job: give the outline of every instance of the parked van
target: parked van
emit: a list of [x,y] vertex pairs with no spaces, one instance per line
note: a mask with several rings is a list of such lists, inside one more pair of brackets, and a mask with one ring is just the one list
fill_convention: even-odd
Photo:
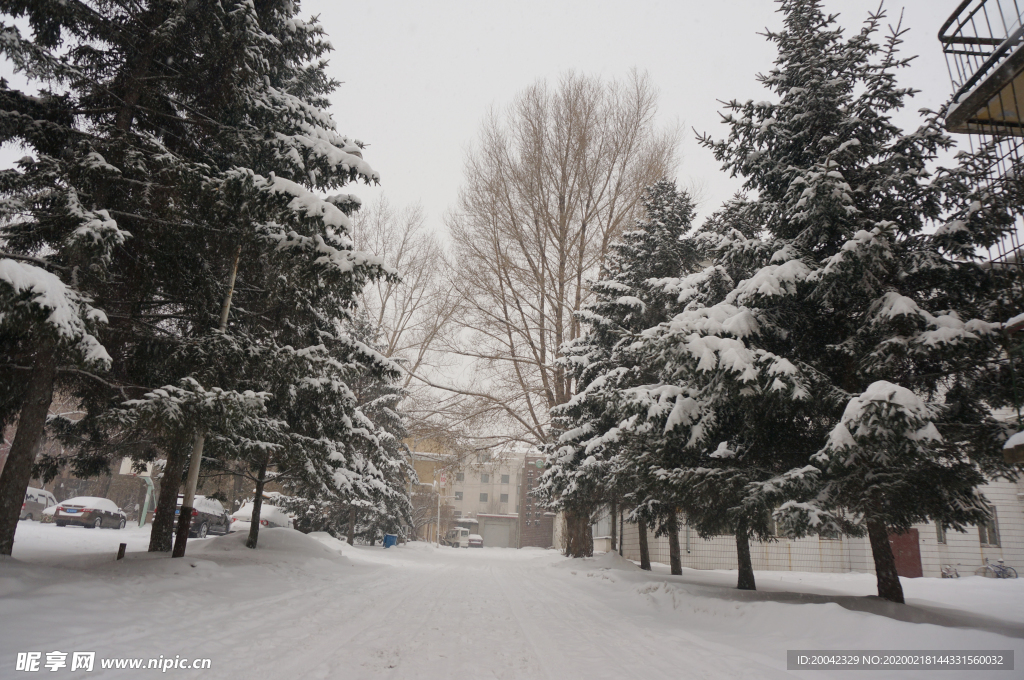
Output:
[[470,534],[469,529],[462,527],[457,527],[450,530],[447,535],[445,541],[446,544],[452,547],[458,547],[469,548],[469,538]]
[[24,520],[26,519],[40,521],[43,516],[43,511],[48,508],[55,506],[57,503],[54,496],[50,492],[37,488],[29,487],[27,489],[19,519]]

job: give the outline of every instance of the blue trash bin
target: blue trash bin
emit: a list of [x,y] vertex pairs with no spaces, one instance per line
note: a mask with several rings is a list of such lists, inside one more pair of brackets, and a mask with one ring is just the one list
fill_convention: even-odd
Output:
[[394,534],[385,534],[383,544],[384,549],[397,545],[398,536]]

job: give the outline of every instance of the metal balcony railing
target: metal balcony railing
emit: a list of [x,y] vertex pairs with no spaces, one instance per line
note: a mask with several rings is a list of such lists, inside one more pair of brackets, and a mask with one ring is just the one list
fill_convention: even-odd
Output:
[[964,0],[940,29],[939,35],[955,92],[946,123],[950,131],[1020,135],[1024,133],[1021,123],[1021,114],[1024,102],[1024,0]]
[[[954,89],[954,95],[946,117],[946,128],[952,132],[971,133],[968,144],[975,150],[986,150],[984,156],[993,159],[990,166],[982,169],[988,178],[983,184],[990,191],[1002,191],[1019,182],[1024,161],[1024,126],[1020,117],[1024,109],[1024,0],[963,0],[938,32]],[[1014,215],[1016,226],[1002,241],[989,249],[988,257],[995,266],[1024,266],[1024,249],[1022,245],[1024,230],[1024,211],[1018,209]]]

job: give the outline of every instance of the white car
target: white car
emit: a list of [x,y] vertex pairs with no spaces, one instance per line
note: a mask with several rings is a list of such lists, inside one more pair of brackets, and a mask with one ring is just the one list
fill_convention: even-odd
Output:
[[126,514],[111,500],[98,497],[75,497],[61,502],[56,507],[54,514],[54,522],[59,527],[70,525],[77,525],[89,528],[99,528],[103,527],[121,529],[126,526]]
[[53,506],[49,507],[42,511],[41,516],[40,523],[54,523],[54,515],[57,509],[56,505]]
[[460,548],[458,547],[469,548],[469,541],[470,533],[468,529],[463,527],[457,527],[452,529],[451,529],[445,539],[445,544],[453,547]]
[[[282,527],[290,529],[294,527],[294,520],[281,508],[263,503],[260,510],[260,526],[266,528]],[[250,527],[253,508],[253,503],[246,503],[231,516],[230,532],[248,531]]]

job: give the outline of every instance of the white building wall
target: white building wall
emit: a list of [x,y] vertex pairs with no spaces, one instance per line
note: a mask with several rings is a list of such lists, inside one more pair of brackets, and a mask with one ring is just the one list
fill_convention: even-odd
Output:
[[[939,544],[935,524],[914,525],[918,531],[923,573],[924,577],[940,577],[942,565],[952,564],[963,574],[970,574],[983,565],[985,557],[994,562],[1000,558],[1024,575],[1024,483],[1001,482],[986,484],[981,490],[996,510],[1000,546],[982,546],[977,527],[969,527],[965,533],[946,531],[946,544]],[[751,554],[754,570],[773,571],[847,572],[851,571],[875,573],[868,537],[829,539],[813,536],[800,539],[780,539],[774,542],[751,541]],[[734,536],[718,536],[702,540],[681,519],[680,548],[683,567],[698,569],[737,569],[737,564]],[[630,559],[639,560],[639,541],[637,525],[628,523],[624,527],[623,554]],[[647,539],[652,562],[669,563],[669,550],[667,537],[656,538],[650,530]]]
[[[490,514],[518,514],[519,479],[523,464],[523,456],[507,455],[496,461],[483,461],[468,465],[459,473],[452,473],[455,478],[450,484],[452,498],[446,500],[461,517],[472,518],[481,513]],[[481,501],[479,496],[483,493],[487,493],[487,501]],[[482,482],[482,475],[488,475],[488,482]],[[503,476],[507,476],[508,482],[502,482]],[[501,501],[502,495],[507,495],[507,500]],[[461,492],[461,498],[453,497]],[[463,480],[457,479],[461,472]]]
[[989,483],[980,489],[996,510],[996,521],[1000,546],[981,545],[979,530],[972,526],[964,532],[946,531],[946,544],[938,543],[935,525],[918,525],[921,538],[922,563],[925,576],[939,576],[942,564],[953,564],[961,574],[970,574],[984,563],[985,557],[994,562],[999,559],[1004,559],[1006,564],[1024,574],[1024,482],[1010,482],[1001,481]]

